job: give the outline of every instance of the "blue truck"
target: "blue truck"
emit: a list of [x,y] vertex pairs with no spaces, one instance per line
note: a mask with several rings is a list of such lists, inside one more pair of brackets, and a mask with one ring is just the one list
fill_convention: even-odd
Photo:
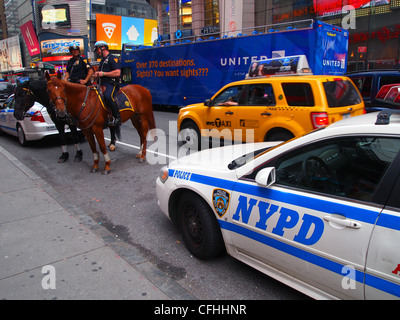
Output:
[[223,86],[231,82],[244,79],[249,69],[250,65],[256,61],[283,56],[305,55],[313,74],[342,75],[346,72],[349,34],[348,30],[318,21],[311,20],[306,27],[298,28],[280,25],[276,28],[269,28],[262,32],[254,31],[250,34],[239,34],[233,37],[198,39],[194,41],[183,39],[174,43],[164,43],[149,47],[142,47],[134,45],[124,44],[121,56],[122,78],[123,84],[139,84],[150,90],[153,100],[153,104],[175,106],[182,106],[202,102],[210,97]]

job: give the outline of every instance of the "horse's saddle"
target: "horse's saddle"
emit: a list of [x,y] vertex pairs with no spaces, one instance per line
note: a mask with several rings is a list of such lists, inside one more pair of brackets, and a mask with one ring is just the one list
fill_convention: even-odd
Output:
[[[130,110],[134,111],[134,108],[131,102],[126,94],[120,89],[117,93],[115,97],[115,101],[117,104],[120,112],[121,111],[126,110]],[[105,92],[106,88],[105,86],[101,86],[101,88],[103,95],[101,96],[104,96],[104,92]],[[107,108],[109,109],[108,105]]]

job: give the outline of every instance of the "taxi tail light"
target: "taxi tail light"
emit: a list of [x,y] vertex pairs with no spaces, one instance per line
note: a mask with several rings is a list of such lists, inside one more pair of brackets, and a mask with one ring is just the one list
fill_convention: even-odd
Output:
[[32,116],[30,120],[32,121],[36,121],[40,122],[45,123],[45,120],[41,112],[42,111],[36,111]]
[[329,124],[329,120],[328,115],[326,112],[312,112],[311,115],[311,119],[312,125],[314,129],[319,128],[325,126]]

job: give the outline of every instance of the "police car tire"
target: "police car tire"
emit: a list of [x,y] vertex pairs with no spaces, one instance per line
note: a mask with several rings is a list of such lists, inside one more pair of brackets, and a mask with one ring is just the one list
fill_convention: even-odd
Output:
[[28,145],[28,141],[26,139],[24,131],[21,125],[19,123],[17,126],[17,132],[18,140],[21,146],[25,146],[24,147]]
[[184,242],[189,251],[196,257],[200,259],[206,259],[219,256],[226,252],[220,228],[217,220],[211,209],[205,201],[199,196],[191,192],[186,192],[181,195],[178,205],[178,212],[177,219],[179,231],[181,232]]

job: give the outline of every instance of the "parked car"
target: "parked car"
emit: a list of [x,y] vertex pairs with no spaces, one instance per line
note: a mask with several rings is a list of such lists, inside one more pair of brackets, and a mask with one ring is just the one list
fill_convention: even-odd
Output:
[[[22,146],[28,145],[30,141],[43,139],[43,138],[58,134],[56,127],[50,118],[46,109],[44,106],[37,102],[27,111],[25,118],[21,121],[17,120],[13,115],[15,103],[14,95],[11,95],[1,107],[0,105],[0,133],[2,132],[10,134],[17,137],[19,142]],[[69,132],[68,128],[65,132]]]
[[217,256],[225,252],[266,274],[314,298],[329,299],[399,299],[400,295],[400,191],[400,110],[386,109],[381,114],[371,113],[338,121],[304,136],[285,142],[266,142],[250,144],[239,144],[205,150],[182,157],[164,167],[156,181],[156,191],[161,212],[176,224],[189,251],[198,258],[205,259]]
[[347,74],[347,75],[354,83],[359,90],[364,101],[365,105],[366,112],[370,112],[379,111],[385,108],[392,108],[393,106],[389,104],[382,100],[377,99],[376,96],[382,87],[389,84],[400,83],[400,72],[397,70],[370,70],[372,71],[367,71],[351,73]]
[[2,102],[6,101],[7,98],[13,93],[14,89],[13,85],[11,83],[7,82],[0,82],[0,102]]

